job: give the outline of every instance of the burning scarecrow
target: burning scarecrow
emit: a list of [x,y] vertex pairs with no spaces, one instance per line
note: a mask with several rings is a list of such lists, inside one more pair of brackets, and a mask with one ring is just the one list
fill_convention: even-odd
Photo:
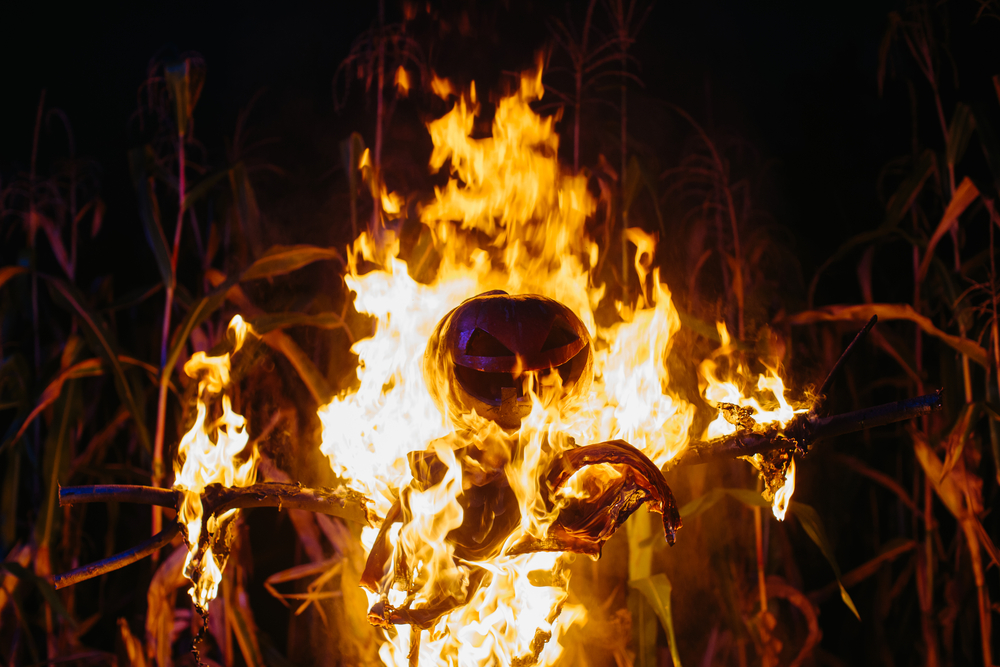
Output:
[[606,540],[643,504],[662,515],[665,539],[672,544],[682,519],[661,471],[686,446],[695,408],[671,390],[665,361],[680,323],[666,287],[650,267],[655,241],[639,230],[628,231],[642,292],[635,304],[617,304],[617,323],[600,326],[594,311],[608,296],[596,279],[606,254],[584,226],[596,210],[584,176],[566,173],[559,165],[553,119],[538,116],[528,104],[542,96],[541,71],[522,75],[519,91],[497,103],[491,138],[472,138],[472,123],[479,110],[474,94],[459,99],[450,113],[428,125],[434,144],[431,169],[450,168],[451,180],[421,212],[421,222],[436,269],[430,279],[414,280],[409,266],[418,262],[388,230],[362,235],[354,247],[347,284],[355,294],[355,307],[376,319],[375,334],[353,346],[359,358],[358,386],[319,410],[324,425],[323,448],[336,472],[371,501],[382,522],[361,534],[369,556],[360,582],[369,594],[369,621],[386,629],[382,659],[391,664],[549,664],[560,655],[559,636],[586,612],[567,603],[568,564],[577,553],[597,558]]
[[[182,529],[191,547],[184,573],[194,582],[190,595],[202,610],[216,594],[238,509],[255,506],[294,507],[328,513],[367,525],[360,536],[368,557],[360,582],[368,594],[368,619],[385,633],[379,656],[389,665],[548,665],[558,658],[565,629],[587,618],[585,610],[568,602],[568,564],[578,553],[597,559],[606,541],[642,505],[661,515],[665,539],[672,545],[682,520],[661,469],[718,457],[746,456],[765,476],[776,516],[782,517],[794,485],[794,455],[823,437],[911,417],[941,407],[939,394],[826,419],[790,404],[775,370],[752,379],[746,369],[717,364],[730,350],[727,333],[720,324],[721,348],[698,368],[703,399],[719,411],[706,433],[691,434],[695,407],[672,389],[666,362],[680,321],[667,287],[651,267],[656,240],[639,229],[627,229],[623,239],[635,252],[631,268],[639,294],[628,304],[613,298],[599,280],[609,249],[591,238],[586,225],[597,209],[584,176],[561,169],[553,117],[539,117],[528,105],[543,95],[540,70],[523,75],[516,93],[497,102],[491,138],[472,138],[473,122],[479,111],[474,88],[443,117],[430,123],[432,170],[450,166],[450,180],[420,212],[420,239],[404,250],[391,224],[360,234],[349,254],[347,281],[357,310],[374,319],[373,334],[351,347],[358,359],[357,384],[318,410],[323,427],[322,451],[347,488],[308,489],[292,484],[254,483],[255,458],[236,460],[248,441],[244,419],[228,403],[229,357],[193,356],[184,369],[198,380],[198,421],[181,443],[174,490],[121,486],[62,488],[60,503],[124,500],[178,508],[180,519],[136,549],[55,577],[58,588],[128,564],[164,546]],[[369,183],[385,217],[400,213],[399,201],[369,172]],[[249,330],[238,316],[233,322],[234,353]],[[221,418],[208,420],[208,404],[221,400]]]

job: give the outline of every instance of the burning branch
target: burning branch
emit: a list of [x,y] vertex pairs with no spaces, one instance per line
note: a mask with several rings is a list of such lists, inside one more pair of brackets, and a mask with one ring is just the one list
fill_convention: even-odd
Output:
[[[784,428],[773,427],[761,432],[743,431],[707,442],[694,442],[670,464],[670,469],[780,450],[808,450],[811,445],[823,439],[910,419],[938,410],[942,407],[941,391],[931,394],[824,418],[809,414],[798,415]],[[210,485],[202,496],[206,517],[222,514],[231,509],[270,507],[307,510],[369,525],[375,521],[367,499],[360,494],[342,487],[335,489],[323,488],[313,489],[294,484],[264,482],[241,488],[226,488],[216,484]],[[95,485],[60,488],[59,494],[60,506],[92,502],[126,502],[176,508],[181,494],[178,490],[132,485]],[[124,552],[54,577],[53,582],[57,590],[126,566],[148,556],[170,543],[179,531],[179,525],[172,523],[150,539]]]
[[694,442],[668,465],[671,469],[679,466],[696,465],[716,460],[736,458],[783,449],[805,451],[814,443],[827,438],[907,420],[939,410],[942,406],[941,390],[931,394],[842,414],[825,417],[819,417],[811,413],[798,414],[783,428],[773,426],[762,432],[742,430],[728,436],[708,441]]
[[742,428],[732,435],[703,442],[692,442],[683,453],[668,464],[669,468],[686,465],[697,465],[715,460],[751,456],[780,450],[805,452],[815,443],[823,439],[911,419],[938,410],[942,407],[941,390],[931,394],[833,416],[819,417],[817,413],[827,396],[837,372],[846,362],[853,352],[878,321],[878,315],[873,315],[845,349],[828,374],[818,392],[818,399],[808,412],[796,415],[782,428],[776,422],[763,431],[754,432],[752,418],[748,428]]
[[[296,484],[263,482],[240,488],[227,488],[217,484],[209,485],[201,496],[205,519],[236,509],[259,507],[273,507],[306,510],[368,525],[375,521],[366,499],[360,494],[345,487],[312,489]],[[59,492],[60,506],[93,502],[127,502],[173,508],[177,509],[183,494],[181,490],[132,485],[96,485],[61,488]],[[131,549],[102,560],[53,577],[53,585],[58,589],[119,569],[144,558],[170,543],[180,531],[180,526],[173,522],[155,536]]]

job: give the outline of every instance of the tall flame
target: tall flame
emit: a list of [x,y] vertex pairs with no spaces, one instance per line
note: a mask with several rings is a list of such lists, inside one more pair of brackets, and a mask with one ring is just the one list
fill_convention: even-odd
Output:
[[[557,552],[485,558],[474,563],[460,560],[445,537],[464,522],[458,496],[473,483],[456,457],[459,449],[474,444],[490,454],[516,498],[522,520],[507,543],[525,535],[543,537],[560,510],[544,506],[538,474],[559,454],[577,445],[624,438],[662,468],[687,445],[695,408],[672,390],[665,362],[680,321],[669,290],[651,266],[655,240],[640,230],[629,230],[627,237],[637,249],[635,267],[644,288],[636,304],[620,304],[621,322],[601,327],[594,313],[605,294],[595,275],[602,249],[588,235],[584,222],[596,209],[584,176],[560,168],[554,118],[537,115],[529,105],[544,93],[540,68],[522,75],[518,90],[497,103],[490,137],[472,138],[473,124],[480,110],[473,87],[446,115],[427,124],[434,147],[430,160],[432,169],[450,168],[450,179],[419,212],[439,264],[433,279],[423,282],[413,279],[392,230],[380,230],[377,240],[365,232],[353,244],[346,283],[355,294],[354,308],[375,318],[375,333],[351,347],[359,359],[357,385],[318,410],[323,426],[322,450],[334,471],[373,500],[375,511],[384,518],[398,501],[405,503],[409,518],[386,534],[394,554],[404,554],[414,570],[409,587],[396,581],[383,599],[370,592],[370,604],[420,604],[447,593],[470,598],[414,637],[405,625],[386,630],[380,656],[389,665],[407,665],[409,649],[418,645],[420,665],[551,665],[561,653],[559,640],[569,626],[586,618],[584,610],[566,603],[569,555]],[[594,381],[589,392],[574,402],[559,400],[558,375],[527,375],[525,398],[532,410],[513,434],[475,413],[443,415],[432,399],[427,383],[444,382],[445,378],[425,377],[421,361],[436,323],[465,299],[497,288],[512,294],[537,294],[557,300],[577,314],[594,340]],[[432,451],[446,471],[429,489],[415,483],[407,454]],[[600,465],[581,470],[562,490],[568,499],[619,475],[614,466]],[[760,382],[785,405],[780,379],[772,374]],[[451,84],[434,76],[431,83],[442,98],[456,94]],[[366,549],[372,549],[378,530],[369,528],[361,536]],[[472,576],[483,576],[478,587],[471,585]]]
[[[219,516],[212,516],[204,527],[201,495],[209,484],[220,484],[226,487],[246,487],[254,482],[257,458],[254,450],[242,464],[236,463],[250,441],[244,417],[233,410],[230,396],[225,392],[230,383],[230,353],[209,357],[203,352],[196,352],[184,365],[185,374],[198,380],[196,417],[193,426],[181,439],[175,464],[175,488],[183,490],[178,520],[185,528],[189,552],[185,561],[184,574],[193,584],[189,593],[196,605],[203,610],[216,595],[228,554],[229,530],[239,510],[231,510]],[[229,331],[234,337],[233,355],[239,350],[251,329],[239,314],[229,323]],[[209,417],[211,407],[221,405],[221,414],[213,419]]]

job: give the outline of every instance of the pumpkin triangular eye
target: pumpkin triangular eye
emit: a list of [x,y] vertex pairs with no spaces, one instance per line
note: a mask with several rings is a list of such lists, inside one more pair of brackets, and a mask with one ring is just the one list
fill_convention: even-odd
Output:
[[515,356],[514,353],[501,343],[493,336],[477,327],[470,336],[465,349],[465,354],[469,356],[488,357],[506,357]]
[[579,337],[573,332],[556,324],[550,331],[545,341],[542,346],[541,351],[544,352],[563,347],[576,341]]

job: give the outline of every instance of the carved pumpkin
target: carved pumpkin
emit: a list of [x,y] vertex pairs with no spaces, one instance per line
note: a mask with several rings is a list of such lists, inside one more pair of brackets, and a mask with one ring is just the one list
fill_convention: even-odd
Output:
[[537,295],[513,295],[497,290],[471,297],[443,318],[429,340],[424,359],[425,381],[440,409],[453,420],[474,410],[480,415],[496,422],[505,429],[516,429],[532,407],[524,392],[524,373],[534,371],[540,376],[556,371],[561,379],[564,397],[580,396],[589,389],[593,374],[593,356],[590,335],[577,315],[559,302]]

